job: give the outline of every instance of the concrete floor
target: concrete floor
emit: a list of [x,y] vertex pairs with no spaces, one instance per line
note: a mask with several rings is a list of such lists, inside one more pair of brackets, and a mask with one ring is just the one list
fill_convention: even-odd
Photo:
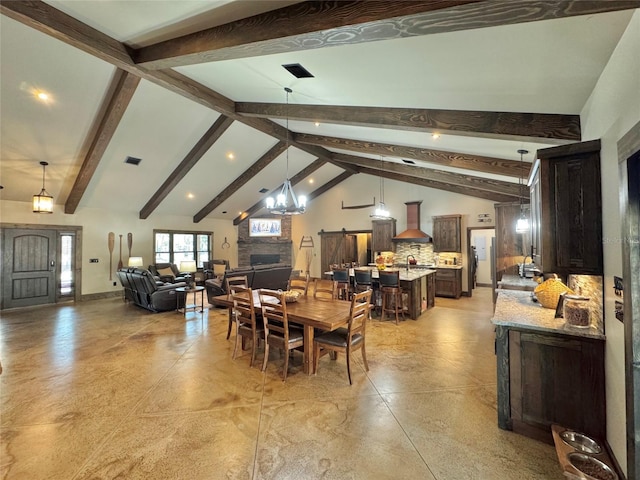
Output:
[[490,288],[477,288],[472,298],[436,299],[436,307],[417,319],[396,324],[375,319],[367,325],[367,349],[370,371],[365,373],[359,353],[355,356],[352,387],[348,384],[344,355],[335,361],[323,356],[316,377],[302,374],[302,354],[294,353],[286,383],[282,383],[282,357],[273,348],[266,372],[250,367],[248,355],[232,360],[233,340],[226,340],[226,311],[212,308],[203,315],[191,312],[186,317],[174,312],[153,314],[117,299],[110,299],[1,312],[0,358],[5,371],[0,375],[1,423],[0,474],[3,479],[369,479],[563,479],[554,447],[497,428],[494,336]]

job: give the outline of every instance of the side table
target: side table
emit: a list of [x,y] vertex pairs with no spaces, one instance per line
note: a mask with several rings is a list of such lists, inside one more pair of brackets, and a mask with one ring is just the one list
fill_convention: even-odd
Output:
[[[176,293],[176,311],[184,313],[185,319],[186,317],[187,311],[191,310],[192,311],[197,312],[199,307],[199,312],[204,312],[204,293],[205,287],[201,286],[196,286],[192,288],[184,287],[179,287],[175,289]],[[193,304],[187,304],[189,294],[194,294]],[[180,298],[184,298],[184,306],[181,310],[180,305]],[[200,305],[197,304],[197,297],[198,291],[200,294]]]

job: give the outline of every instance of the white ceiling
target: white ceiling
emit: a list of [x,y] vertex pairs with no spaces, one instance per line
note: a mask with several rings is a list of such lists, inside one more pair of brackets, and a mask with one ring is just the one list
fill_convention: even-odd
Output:
[[[207,63],[176,68],[181,73],[235,101],[285,103],[284,86],[293,88],[289,103],[545,113],[579,114],[631,17],[632,10],[568,18]],[[82,163],[80,153],[116,67],[2,15],[0,19],[1,102],[0,173],[3,199],[27,202],[42,186],[41,160],[47,161],[46,187],[58,203],[64,203]],[[142,79],[78,207],[106,207],[120,211],[140,211],[216,119],[219,113]],[[67,1],[46,2],[117,40],[132,46],[145,45],[296,2],[204,1]],[[235,121],[153,213],[193,216],[277,143],[276,139]],[[531,161],[536,150],[553,144],[444,135],[435,141],[428,133],[293,121],[289,122],[290,131],[429,148],[519,161],[518,148],[530,150],[524,160]],[[263,198],[260,188],[273,189],[283,182],[287,155],[283,154],[208,216],[231,219]],[[343,170],[328,163],[297,187],[300,193],[308,193],[340,174]],[[316,159],[292,147],[289,152],[290,177]],[[296,79],[281,67],[288,63],[302,63],[316,78]],[[52,98],[46,103],[37,101],[32,93],[45,90]],[[123,163],[127,155],[143,159],[139,167]],[[456,169],[415,162],[420,166],[460,172]],[[516,178],[476,175],[518,183]],[[235,159],[226,158],[233,151]]]

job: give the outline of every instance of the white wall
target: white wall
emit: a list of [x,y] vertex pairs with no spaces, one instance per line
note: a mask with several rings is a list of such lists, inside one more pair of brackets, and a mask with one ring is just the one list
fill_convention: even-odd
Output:
[[605,360],[607,421],[607,439],[618,461],[625,472],[627,463],[626,452],[625,377],[623,324],[614,317],[613,275],[622,276],[621,218],[620,213],[619,191],[623,188],[618,177],[618,156],[616,144],[640,119],[640,10],[636,10],[628,27],[581,113],[583,141],[601,138],[602,144],[601,154],[602,176],[603,211],[604,286],[605,298],[604,308],[606,341]]
[[[81,226],[83,230],[82,249],[83,254],[82,275],[82,295],[120,290],[119,282],[113,287],[113,281],[117,281],[116,275],[112,273],[113,280],[109,282],[109,255],[107,237],[110,230],[116,234],[116,244],[113,254],[112,271],[115,272],[119,256],[119,235],[123,234],[122,247],[122,256],[125,266],[128,260],[127,233],[131,232],[133,236],[132,256],[142,256],[145,265],[152,263],[154,247],[153,242],[153,229],[161,229],[202,231],[213,231],[213,258],[221,258],[229,260],[232,266],[237,265],[237,229],[230,220],[204,220],[198,223],[193,223],[192,217],[162,216],[152,215],[146,220],[139,219],[138,212],[114,212],[107,209],[78,209],[77,213],[70,215],[64,214],[64,205],[55,205],[53,214],[36,214],[31,211],[31,203],[7,201],[2,200],[0,204],[0,222],[5,223],[31,224],[42,225]],[[232,248],[222,250],[221,245],[225,235]],[[89,263],[89,258],[98,258],[100,263]]]

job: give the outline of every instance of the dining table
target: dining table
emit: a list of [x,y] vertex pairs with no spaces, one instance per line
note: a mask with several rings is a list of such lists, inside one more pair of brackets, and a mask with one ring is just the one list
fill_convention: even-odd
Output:
[[[310,375],[313,370],[313,345],[315,329],[326,331],[333,331],[348,324],[351,302],[344,300],[312,297],[300,295],[295,302],[287,303],[286,309],[289,322],[303,326],[304,343],[303,348],[303,372]],[[224,306],[228,308],[230,313],[234,303],[229,295],[225,294],[211,298],[212,305]],[[261,311],[261,306],[257,290],[253,290],[255,311]],[[275,297],[270,297],[275,301]]]

